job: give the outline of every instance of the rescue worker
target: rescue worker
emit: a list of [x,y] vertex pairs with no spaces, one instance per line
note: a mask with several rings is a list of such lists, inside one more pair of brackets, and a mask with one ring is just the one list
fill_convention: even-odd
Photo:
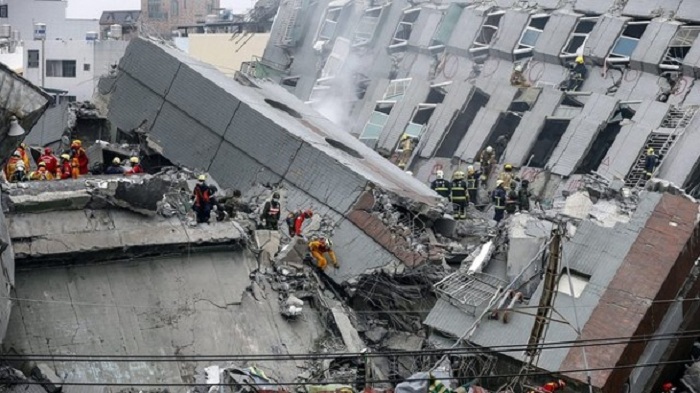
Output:
[[5,166],[5,172],[6,178],[9,182],[11,178],[12,178],[15,171],[16,171],[17,165],[19,162],[23,162],[19,150],[15,150]]
[[304,221],[309,218],[313,217],[313,213],[311,209],[307,209],[306,211],[302,212],[290,213],[287,219],[288,228],[290,237],[302,236],[302,229]]
[[505,211],[506,198],[507,196],[505,188],[503,186],[503,180],[497,180],[496,184],[496,188],[492,191],[492,200],[495,206],[495,211],[494,220],[498,223],[503,219]]
[[506,212],[510,215],[514,214],[517,210],[518,206],[518,195],[513,186],[507,191],[506,202],[506,209],[505,207]]
[[431,184],[431,189],[437,192],[441,196],[449,199],[451,194],[451,182],[444,179],[444,173],[441,169],[436,172],[436,178]]
[[218,189],[215,185],[209,186],[210,192],[210,204],[213,211],[215,211],[217,221],[222,221],[226,219],[227,213],[226,213],[223,205],[219,203],[218,199],[216,196]]
[[467,183],[465,180],[465,173],[459,169],[453,174],[453,178],[451,192],[451,201],[453,204],[455,212],[454,216],[456,220],[466,219],[466,209],[469,201],[467,193]]
[[238,212],[245,213],[251,213],[252,209],[248,203],[243,201],[242,194],[240,190],[237,189],[233,191],[233,197],[228,199],[224,204],[225,211],[229,214],[230,217],[235,217]]
[[28,180],[26,174],[24,163],[21,159],[16,163],[16,165],[15,169],[9,181],[12,182],[23,182]]
[[527,78],[524,75],[524,63],[520,63],[515,65],[513,71],[511,75],[510,82],[512,86],[523,87],[528,87],[531,85],[527,82]]
[[22,161],[23,161],[25,169],[29,169],[31,167],[30,164],[29,153],[27,150],[27,146],[25,143],[21,143],[19,147],[17,149],[20,153]]
[[646,174],[647,178],[652,178],[653,174],[658,163],[658,157],[655,153],[654,149],[650,147],[646,152],[645,163],[644,167]]
[[491,170],[493,164],[495,160],[495,155],[493,147],[489,146],[481,153],[479,161],[480,161],[480,168],[482,175],[482,180],[487,180],[490,175]]
[[121,160],[117,157],[115,157],[109,167],[106,168],[104,173],[108,175],[121,174],[123,174],[125,171],[124,167],[121,164]]
[[61,154],[61,162],[59,167],[57,170],[57,179],[66,179],[71,178],[72,174],[72,170],[71,159],[69,154]]
[[399,168],[404,169],[408,163],[412,155],[414,147],[414,141],[408,134],[404,134],[401,139],[399,147],[401,151],[398,164]]
[[211,191],[209,187],[206,183],[206,175],[198,175],[198,182],[194,188],[192,197],[193,201],[193,205],[192,207],[196,214],[197,218],[197,223],[203,223],[208,222],[211,210]]
[[543,392],[550,393],[557,391],[562,390],[566,387],[566,383],[563,380],[559,379],[559,380],[546,383],[547,384],[543,385],[541,389]]
[[127,175],[134,174],[139,174],[144,173],[144,171],[140,163],[140,161],[138,157],[135,156],[130,158],[130,163],[131,167],[130,169],[123,172]]
[[89,164],[89,160],[85,151],[82,147],[82,142],[79,140],[73,140],[71,146],[71,158],[77,158],[78,164],[79,174],[84,175],[88,173]]
[[476,172],[474,166],[470,165],[467,169],[467,189],[470,203],[476,205],[478,202],[478,190],[481,172]]
[[578,91],[587,77],[588,71],[585,65],[583,56],[578,56],[575,60],[575,64],[574,64],[570,73],[570,77],[569,82],[567,88],[568,91]]
[[46,163],[46,170],[50,173],[55,175],[57,171],[58,167],[58,161],[57,157],[53,153],[51,147],[46,147],[42,155],[40,156],[39,161]]
[[503,185],[506,190],[509,191],[511,187],[511,183],[513,182],[513,175],[512,170],[513,168],[511,164],[505,164],[504,167],[504,171],[499,175],[498,180],[502,180],[503,181]]
[[264,228],[270,230],[278,230],[278,223],[280,219],[281,211],[281,206],[279,202],[280,196],[278,192],[274,192],[271,199],[265,203],[260,219],[261,219]]
[[54,179],[54,175],[50,172],[48,171],[46,163],[42,161],[40,161],[38,165],[38,167],[37,171],[34,171],[30,173],[29,178],[31,180],[52,180]]
[[323,254],[327,253],[329,255],[330,259],[333,264],[335,268],[339,268],[336,256],[332,248],[332,240],[321,237],[320,239],[309,242],[308,246],[312,256],[316,261],[317,265],[321,270],[325,270],[327,266],[327,261]]
[[676,391],[676,387],[670,382],[667,382],[662,385],[662,393],[673,393]]
[[77,155],[73,155],[71,158],[71,176],[73,179],[77,179],[80,175],[80,160]]
[[518,193],[519,211],[530,211],[530,198],[532,195],[528,188],[529,184],[529,180],[522,180],[520,189],[519,189]]

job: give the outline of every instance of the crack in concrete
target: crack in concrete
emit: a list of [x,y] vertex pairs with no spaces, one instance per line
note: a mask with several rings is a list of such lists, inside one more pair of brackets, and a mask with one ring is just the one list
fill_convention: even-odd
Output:
[[220,309],[227,309],[232,306],[237,306],[241,304],[241,302],[226,303],[224,306],[217,304],[212,301],[208,299],[202,298],[198,298],[193,301],[196,306],[197,302],[203,301],[201,302],[206,302]]

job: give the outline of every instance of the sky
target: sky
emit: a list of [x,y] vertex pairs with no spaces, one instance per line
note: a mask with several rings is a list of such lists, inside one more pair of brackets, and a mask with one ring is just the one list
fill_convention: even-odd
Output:
[[[68,0],[67,15],[68,18],[80,18],[99,19],[103,10],[125,10],[140,9],[141,0]],[[250,8],[254,5],[254,1],[250,0],[221,0],[221,6],[227,8],[231,8],[236,12],[242,12]]]

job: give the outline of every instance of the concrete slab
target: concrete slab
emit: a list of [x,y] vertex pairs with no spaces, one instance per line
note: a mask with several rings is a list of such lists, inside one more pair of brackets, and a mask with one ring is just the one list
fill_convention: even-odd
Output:
[[480,30],[489,7],[468,7],[461,14],[446,48],[446,53],[456,55],[462,57],[470,57],[469,49],[472,45]]
[[680,22],[655,19],[649,25],[630,58],[630,67],[634,69],[650,73],[657,73],[659,69],[658,66],[665,56],[667,49],[677,30],[681,26]]
[[519,42],[524,30],[528,23],[530,18],[530,13],[520,10],[508,9],[503,17],[501,18],[500,25],[495,41],[492,43],[490,53],[497,57],[508,60],[513,60],[514,57],[513,52]]
[[615,0],[576,0],[574,7],[575,11],[585,14],[598,14],[598,15],[607,13],[615,4]]
[[535,46],[533,53],[533,60],[557,64],[561,62],[559,55],[566,44],[570,36],[578,21],[579,15],[569,11],[561,10],[552,13],[546,25]]
[[676,14],[676,18],[680,20],[685,21],[692,23],[700,22],[700,10],[697,6],[696,2],[692,0],[682,0],[679,6]]
[[[631,18],[623,17],[617,17],[609,15],[602,15],[590,34],[584,51],[584,56],[588,61],[592,62],[596,65],[603,66],[605,59],[619,36],[623,30],[625,23]],[[602,4],[606,1],[588,0],[579,0],[577,4],[586,2]],[[576,9],[583,13],[592,13],[584,9]],[[604,12],[592,12],[599,14]]]
[[660,16],[672,16],[676,13],[681,3],[681,0],[668,0],[663,2],[659,2],[654,0],[637,0],[633,1],[627,2],[622,10],[622,14],[628,16],[646,18],[650,18]]

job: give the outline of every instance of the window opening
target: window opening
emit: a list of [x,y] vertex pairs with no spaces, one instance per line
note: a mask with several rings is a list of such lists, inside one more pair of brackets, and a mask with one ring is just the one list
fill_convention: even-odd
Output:
[[577,298],[581,296],[587,285],[590,279],[590,275],[585,275],[575,271],[568,269],[562,273],[557,286],[557,292]]
[[512,137],[522,118],[522,114],[511,111],[500,113],[498,120],[492,128],[485,142],[480,149],[481,152],[488,146],[494,147],[497,161],[499,160],[503,153],[504,153],[508,143]]
[[384,9],[383,5],[382,7],[375,7],[365,10],[358,24],[353,36],[352,45],[356,47],[369,44],[373,41],[377,27],[381,18]]
[[576,25],[567,42],[561,51],[560,58],[566,60],[572,59],[583,53],[583,48],[589,36],[599,19],[599,17],[583,17],[579,18]]
[[326,12],[324,21],[320,27],[317,37],[317,40],[332,40],[335,36],[337,25],[344,7],[329,7]]
[[420,8],[412,8],[404,11],[402,18],[398,25],[391,42],[389,48],[394,49],[401,48],[406,46],[412,32],[413,23],[417,20],[420,13]]
[[488,14],[486,19],[482,25],[469,51],[473,55],[477,56],[482,54],[489,49],[492,42],[497,33],[502,16],[505,14],[505,11],[496,11]]
[[378,140],[382,133],[383,129],[387,122],[392,109],[393,109],[394,103],[384,103],[376,106],[364,128],[360,135],[359,139],[368,146],[374,149]]
[[700,33],[700,26],[681,26],[676,33],[671,41],[664,57],[659,67],[664,70],[679,70],[681,67],[684,59]]
[[456,25],[458,22],[464,8],[465,4],[451,3],[448,8],[438,28],[432,38],[428,49],[434,52],[440,52],[444,49],[448,42]]
[[39,68],[40,60],[40,55],[39,50],[28,50],[28,65],[27,63],[28,68]]
[[632,21],[627,23],[622,33],[618,38],[606,60],[609,64],[621,64],[625,65],[629,63],[630,57],[634,51],[645,31],[650,21]]
[[461,142],[466,135],[468,130],[475,118],[477,114],[489,101],[489,96],[479,89],[475,89],[460,111],[456,115],[453,120],[436,153],[436,157],[448,158],[452,158],[456,152]]
[[76,76],[76,60],[46,60],[46,77],[52,77],[75,78]]
[[700,160],[698,160],[695,165],[693,170],[690,176],[686,182],[684,188],[687,194],[697,199],[700,197]]
[[321,73],[321,77],[317,80],[316,84],[333,79],[340,71],[350,51],[350,42],[346,39],[340,38],[335,41],[332,50],[325,63]]
[[179,0],[171,0],[170,15],[172,17],[178,17],[179,15]]
[[385,91],[383,98],[385,100],[399,100],[402,98],[409,86],[412,78],[407,78],[405,79],[397,79],[390,81],[389,85]]
[[590,148],[586,154],[575,172],[577,174],[587,174],[597,170],[600,165],[603,161],[621,129],[623,119],[631,119],[636,112],[627,105],[620,105],[605,127],[599,132]]
[[550,17],[548,14],[540,14],[531,16],[528,25],[523,32],[518,45],[514,52],[516,60],[530,57],[539,37],[542,33]]
[[148,13],[148,17],[152,19],[163,19],[164,15],[161,8],[162,4],[162,0],[148,0],[147,7]]
[[549,160],[554,150],[560,141],[570,122],[570,119],[546,119],[543,127],[539,134],[537,139],[528,155],[529,165],[531,167],[543,168]]

